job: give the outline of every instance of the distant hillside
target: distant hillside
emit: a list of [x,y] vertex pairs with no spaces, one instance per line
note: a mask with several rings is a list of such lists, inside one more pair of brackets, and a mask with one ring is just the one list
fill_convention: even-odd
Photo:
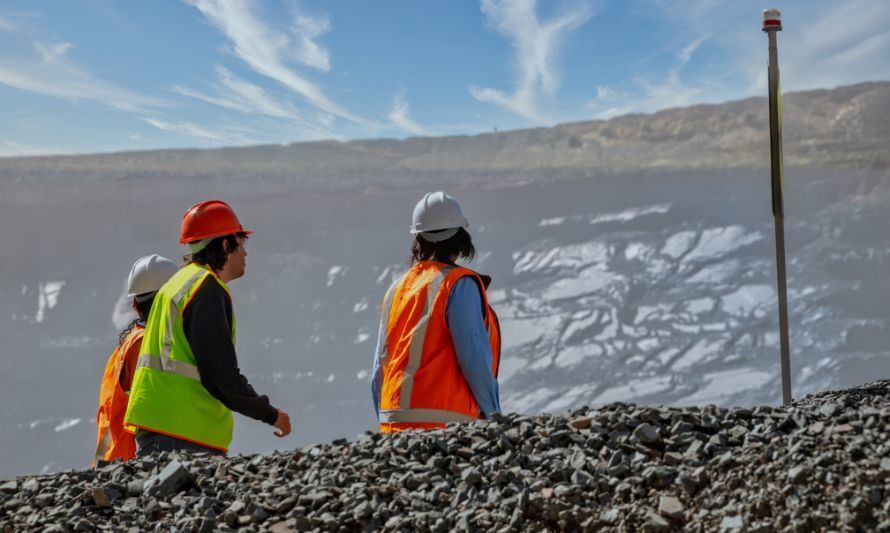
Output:
[[[327,190],[354,185],[396,186],[432,178],[453,180],[465,184],[496,174],[513,183],[542,178],[541,170],[547,170],[545,179],[639,170],[665,170],[766,167],[768,159],[768,116],[765,96],[717,105],[704,105],[557,126],[468,136],[297,143],[286,146],[263,146],[199,150],[165,150],[98,155],[13,158],[0,159],[0,185],[27,182],[74,180],[80,182],[158,178],[180,180],[203,178],[298,183]],[[890,161],[890,82],[873,82],[838,88],[787,94],[783,99],[785,159],[787,165],[886,167]]]

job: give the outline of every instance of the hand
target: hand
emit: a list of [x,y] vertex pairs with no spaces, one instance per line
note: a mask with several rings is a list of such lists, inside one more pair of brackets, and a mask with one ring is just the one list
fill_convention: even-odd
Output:
[[279,410],[276,421],[274,425],[278,430],[274,432],[274,435],[280,438],[287,436],[291,433],[291,425],[290,421],[289,416],[286,412]]

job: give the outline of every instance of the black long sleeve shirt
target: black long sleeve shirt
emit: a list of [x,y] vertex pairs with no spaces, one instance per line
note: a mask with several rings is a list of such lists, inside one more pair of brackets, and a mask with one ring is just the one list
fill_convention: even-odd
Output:
[[183,315],[184,331],[195,358],[202,385],[226,407],[245,416],[273,425],[277,419],[277,409],[272,406],[268,397],[257,393],[240,371],[231,333],[233,314],[231,298],[214,276],[207,276],[185,308]]

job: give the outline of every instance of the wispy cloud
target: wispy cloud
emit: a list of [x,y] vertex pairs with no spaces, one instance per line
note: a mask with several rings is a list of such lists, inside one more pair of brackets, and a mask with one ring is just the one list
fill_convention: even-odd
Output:
[[[782,73],[782,88],[794,90],[836,86],[864,81],[890,78],[890,62],[886,61],[890,54],[890,2],[850,0],[839,4],[831,3],[831,9],[822,12],[817,20],[803,21],[788,20],[784,31],[779,34],[779,61]],[[763,93],[767,88],[765,63],[761,61],[760,65],[749,63],[753,79],[752,90]],[[766,52],[765,42],[762,46],[764,59]]]
[[216,94],[212,95],[204,92],[180,86],[174,86],[173,90],[178,93],[226,108],[250,114],[259,113],[270,117],[298,121],[302,120],[300,113],[290,102],[278,100],[260,87],[236,76],[226,68],[217,65],[216,70],[219,82],[215,86]]
[[37,41],[33,43],[34,48],[41,57],[42,61],[47,64],[57,64],[64,60],[67,54],[74,46],[71,42],[51,43]]
[[[890,54],[890,2],[876,2],[872,0],[848,0],[842,3],[831,0],[810,0],[803,4],[790,3],[783,13],[785,22],[783,31],[779,35],[779,56],[783,90],[807,90],[890,78],[890,63],[886,59]],[[693,41],[690,47],[694,53],[698,48],[694,39],[704,27],[710,32],[706,43],[698,43],[719,54],[723,80],[719,81],[713,71],[684,77],[687,86],[701,88],[698,101],[722,101],[766,92],[767,39],[759,29],[758,8],[747,2],[727,2],[715,0],[688,0],[679,11],[674,1],[656,0],[654,4],[663,22],[673,28],[675,34]]]
[[587,104],[587,108],[595,111],[594,118],[605,119],[634,112],[642,113],[657,111],[663,109],[690,105],[699,101],[710,82],[700,79],[694,84],[688,84],[681,79],[681,71],[692,59],[695,53],[711,36],[707,34],[695,39],[675,54],[676,62],[669,68],[666,78],[659,82],[653,82],[646,78],[638,77],[633,80],[635,87],[630,91],[622,91],[605,85],[597,86],[596,97]]
[[329,70],[330,64],[327,51],[313,40],[329,30],[330,24],[326,20],[296,15],[296,21],[291,28],[296,33],[294,37],[265,23],[254,10],[255,4],[246,0],[185,0],[200,10],[204,16],[230,40],[233,46],[233,53],[258,73],[277,81],[300,95],[318,109],[356,123],[365,122],[326,95],[322,89],[298,72],[291,64],[295,63],[324,71]]
[[330,31],[331,27],[329,18],[325,16],[313,17],[295,11],[294,16],[293,32],[297,37],[293,53],[298,62],[325,72],[330,71],[330,57],[327,48],[317,43],[316,39],[324,35]]
[[389,120],[395,125],[403,130],[419,136],[430,136],[434,134],[431,131],[414,121],[410,116],[409,104],[403,89],[395,94],[392,108],[388,116]]
[[695,53],[701,46],[705,42],[712,36],[709,34],[704,34],[693,41],[682,50],[681,51],[678,56],[679,60],[679,65],[677,69],[681,68],[687,64],[692,58]]
[[169,106],[169,103],[161,99],[141,94],[100,79],[68,57],[68,52],[74,47],[69,43],[55,43],[37,41],[32,44],[40,59],[10,59],[0,57],[0,83],[18,89],[70,100],[84,100],[95,101],[119,109],[129,111],[143,111],[148,108]]
[[11,21],[1,16],[0,17],[0,31],[13,31],[15,28]]
[[557,56],[566,37],[590,19],[594,12],[593,5],[587,2],[575,4],[550,20],[545,21],[539,20],[536,11],[537,0],[482,0],[481,8],[491,26],[510,40],[516,51],[515,67],[518,77],[514,91],[508,94],[502,90],[470,86],[470,92],[477,100],[502,106],[532,121],[540,123],[547,121],[539,108],[540,95],[552,96],[558,88],[560,81],[556,70]]
[[152,126],[158,129],[193,139],[214,144],[242,145],[256,143],[256,141],[246,136],[251,132],[244,128],[239,128],[227,127],[214,129],[191,122],[187,121],[168,121],[152,118],[144,118],[143,121]]

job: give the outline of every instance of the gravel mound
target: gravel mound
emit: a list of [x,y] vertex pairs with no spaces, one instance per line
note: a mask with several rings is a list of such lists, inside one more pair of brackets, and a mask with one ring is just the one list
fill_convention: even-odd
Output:
[[890,530],[890,396],[887,382],[807,397],[787,408],[645,407],[620,403],[577,410],[565,416],[504,416],[495,421],[450,426],[447,430],[393,435],[368,434],[354,443],[341,440],[284,453],[223,458],[189,454],[161,454],[125,463],[111,463],[96,469],[0,481],[0,531],[40,531],[155,530],[174,531],[414,530],[443,532],[455,530],[492,529],[500,530],[739,531]]

